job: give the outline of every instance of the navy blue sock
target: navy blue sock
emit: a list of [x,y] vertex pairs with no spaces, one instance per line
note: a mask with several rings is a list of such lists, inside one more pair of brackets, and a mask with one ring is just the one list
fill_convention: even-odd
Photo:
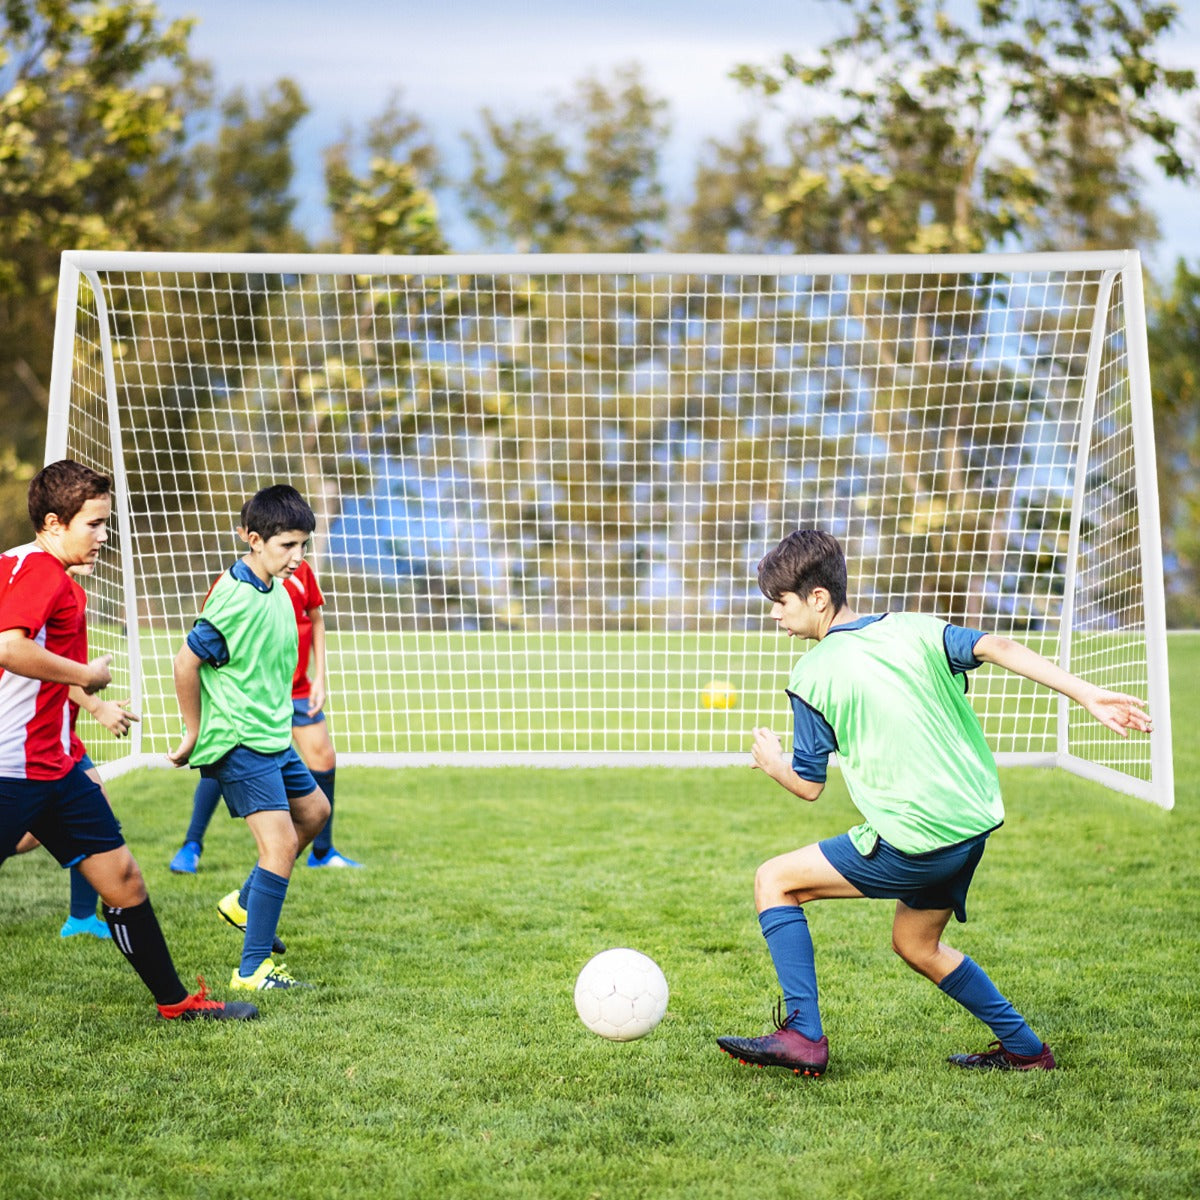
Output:
[[813,946],[803,908],[795,905],[783,905],[766,909],[759,914],[759,922],[773,961],[792,1028],[814,1041],[823,1037],[819,1011]]
[[217,779],[202,777],[197,784],[194,795],[192,816],[185,837],[185,842],[193,842],[202,846],[204,837],[217,805],[221,797],[221,786]]
[[259,869],[257,863],[244,882],[239,891],[238,900],[239,905],[244,909],[248,908],[250,893],[257,873]]
[[70,894],[69,913],[72,918],[83,919],[96,916],[97,909],[98,893],[80,872],[77,866],[72,866],[69,871],[70,881]]
[[272,946],[290,880],[259,867],[255,870],[247,904],[247,923],[239,972],[244,977],[250,976],[271,954]]
[[312,771],[315,781],[330,803],[330,814],[323,828],[313,840],[312,848],[319,857],[325,857],[332,848],[333,842],[333,820],[334,794],[336,767],[326,771]]
[[1043,1043],[1011,1004],[998,990],[987,975],[970,957],[964,956],[963,962],[940,981],[938,987],[988,1026],[1006,1050],[1022,1056],[1036,1056],[1041,1052]]

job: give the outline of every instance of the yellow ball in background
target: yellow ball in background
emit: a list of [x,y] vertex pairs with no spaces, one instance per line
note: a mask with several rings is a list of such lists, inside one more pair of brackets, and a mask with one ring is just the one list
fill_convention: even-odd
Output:
[[717,710],[726,710],[734,708],[737,702],[737,692],[732,683],[722,680],[712,680],[701,689],[701,702],[704,709]]

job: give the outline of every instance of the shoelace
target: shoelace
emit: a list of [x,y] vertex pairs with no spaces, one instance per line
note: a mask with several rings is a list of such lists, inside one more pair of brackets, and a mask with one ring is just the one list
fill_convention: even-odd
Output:
[[213,1001],[208,999],[209,992],[205,980],[203,976],[197,976],[197,980],[200,986],[199,990],[190,1000],[189,1008],[195,1009],[200,1008],[210,1009],[220,1007],[219,1002]]
[[179,1004],[165,1007],[175,1010],[177,1016],[185,1012],[200,1009],[214,1009],[220,1007],[220,1003],[207,998],[209,994],[204,976],[196,976],[200,987],[198,992],[188,996]]
[[775,1029],[777,1032],[791,1029],[791,1021],[798,1013],[787,1013],[784,999],[781,995],[776,1001],[773,1012],[773,1017],[775,1024]]

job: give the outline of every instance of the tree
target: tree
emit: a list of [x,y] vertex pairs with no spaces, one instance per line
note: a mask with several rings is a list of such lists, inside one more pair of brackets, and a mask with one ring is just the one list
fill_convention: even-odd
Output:
[[506,124],[488,110],[483,111],[484,134],[467,136],[472,168],[463,195],[468,216],[488,241],[526,252],[644,252],[662,244],[668,209],[659,173],[661,153],[669,130],[665,102],[649,93],[635,65],[617,70],[611,86],[591,77],[579,83],[572,98],[556,106],[555,116],[568,133],[567,138],[535,117],[519,117]]
[[779,243],[773,215],[766,210],[762,200],[778,182],[771,164],[771,147],[756,121],[747,121],[739,126],[731,142],[712,139],[706,143],[693,175],[693,198],[684,215],[685,227],[678,240],[680,250],[712,253],[731,252],[760,252],[787,248]]
[[[1146,0],[976,0],[952,5],[944,0],[843,0],[851,30],[820,49],[809,63],[787,54],[773,67],[743,65],[734,74],[748,89],[794,113],[774,151],[754,126],[742,129],[733,145],[714,144],[702,164],[687,237],[705,249],[751,248],[810,253],[928,252],[1124,246],[1152,235],[1154,220],[1141,201],[1134,151],[1148,145],[1165,175],[1184,179],[1194,172],[1183,129],[1164,114],[1168,99],[1196,91],[1196,74],[1162,67],[1155,51],[1179,17],[1175,7]],[[854,369],[872,395],[871,435],[903,484],[899,493],[882,498],[856,477],[831,480],[899,553],[910,552],[927,564],[928,606],[953,613],[954,597],[966,593],[960,576],[1013,549],[1011,535],[996,519],[1007,505],[986,500],[996,478],[978,470],[980,461],[1014,465],[1019,456],[1006,441],[1005,425],[1036,427],[1043,415],[1039,398],[1004,369],[982,379],[970,419],[963,412],[962,364],[946,347],[973,344],[980,318],[965,315],[937,289],[883,293],[870,285],[850,295],[830,323],[833,340],[864,349]],[[1026,537],[1018,574],[1030,577],[1065,552],[1070,493],[1009,497],[1047,515]],[[1014,290],[998,277],[977,282],[1035,358],[1079,337],[1065,325],[1023,328]],[[900,387],[918,389],[925,401],[917,414],[894,413],[887,399]],[[883,333],[902,326],[916,335],[906,357],[897,359]],[[1033,629],[1053,615],[1054,596],[1044,609],[1024,613]],[[823,452],[808,466],[823,471],[836,454]],[[831,392],[822,403],[837,412],[846,400]],[[922,446],[938,448],[935,456],[914,454]]]
[[354,173],[355,144],[351,133],[325,151],[325,178],[328,207],[333,219],[335,247],[340,253],[408,254],[440,254],[447,249],[441,230],[433,190],[439,180],[437,150],[426,138],[420,119],[402,109],[398,97],[392,98],[381,115],[369,124],[363,141],[367,159],[365,176]]
[[0,324],[0,392],[6,417],[0,443],[5,482],[0,489],[0,538],[6,546],[29,535],[23,516],[25,483],[41,458],[59,256],[64,249],[157,245],[161,236],[160,213],[178,182],[178,154],[183,143],[185,115],[204,94],[205,71],[188,56],[189,21],[162,23],[153,6],[133,0],[82,3],[77,0],[7,0],[0,9]]
[[261,94],[255,104],[240,90],[233,91],[219,106],[220,124],[212,141],[196,143],[190,157],[187,192],[174,215],[177,244],[194,250],[244,252],[286,252],[306,249],[306,240],[293,224],[295,201],[291,191],[294,169],[290,142],[296,126],[310,110],[296,84],[285,77]]
[[[1139,200],[1140,178],[1132,160],[1135,147],[1149,146],[1159,169],[1170,178],[1189,178],[1194,170],[1178,124],[1166,115],[1164,101],[1196,90],[1195,72],[1165,68],[1154,53],[1179,18],[1175,6],[1153,0],[982,0],[952,5],[943,0],[839,0],[850,12],[851,32],[826,44],[810,63],[785,54],[775,66],[741,65],[733,74],[744,86],[778,104],[790,95],[801,112],[787,127],[784,155],[758,167],[747,182],[764,188],[758,198],[771,238],[802,252],[921,252],[1117,246],[1153,233],[1153,220]],[[693,214],[693,232],[704,214]]]
[[1152,290],[1148,298],[1150,351],[1160,506],[1163,530],[1165,563],[1168,580],[1168,621],[1173,627],[1200,627],[1200,487],[1196,468],[1200,460],[1200,275],[1180,259],[1168,287]]

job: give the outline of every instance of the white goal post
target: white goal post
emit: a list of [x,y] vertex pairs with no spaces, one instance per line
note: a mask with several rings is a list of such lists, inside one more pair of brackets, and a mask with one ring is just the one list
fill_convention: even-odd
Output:
[[161,761],[179,728],[170,662],[214,577],[234,559],[239,508],[250,494],[275,481],[295,484],[319,516],[310,554],[326,597],[332,733],[343,764],[745,764],[751,726],[763,723],[791,736],[785,678],[798,646],[777,634],[756,584],[756,561],[792,528],[822,526],[841,538],[850,559],[852,605],[861,612],[914,609],[1027,641],[1079,675],[1148,700],[1157,732],[1122,740],[1052,693],[992,667],[971,675],[971,696],[1001,765],[1054,765],[1171,808],[1173,791],[1163,584],[1141,267],[1136,252],[929,256],[494,255],[430,257],[71,252],[62,257],[46,458],[73,457],[115,478],[112,538],[88,587],[92,649],[116,654],[114,695],[131,695],[143,719],[127,743],[81,725],[85,742],[106,773]]

